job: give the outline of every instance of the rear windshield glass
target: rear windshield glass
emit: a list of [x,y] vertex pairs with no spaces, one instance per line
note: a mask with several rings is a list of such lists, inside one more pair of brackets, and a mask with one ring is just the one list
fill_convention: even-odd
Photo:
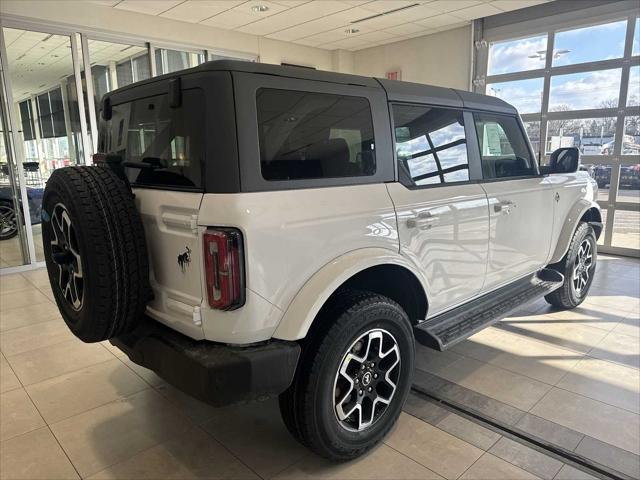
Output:
[[189,89],[182,92],[182,105],[176,108],[169,107],[169,100],[166,94],[139,99],[126,103],[117,104],[112,107],[112,117],[109,121],[101,120],[99,147],[100,152],[119,155],[125,162],[136,162],[137,166],[130,166],[126,168],[127,175],[131,183],[137,186],[149,186],[194,189],[202,190],[205,144],[205,134],[204,95],[200,89]]
[[266,180],[287,180],[331,178],[374,175],[376,170],[373,126],[370,105],[367,98],[320,93],[262,88],[258,90],[257,97],[258,128],[262,177]]

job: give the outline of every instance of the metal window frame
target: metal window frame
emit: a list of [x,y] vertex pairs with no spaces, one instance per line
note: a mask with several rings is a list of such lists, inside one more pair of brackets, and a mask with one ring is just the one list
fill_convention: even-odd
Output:
[[[522,122],[540,122],[539,164],[547,160],[550,154],[546,152],[548,122],[552,120],[573,120],[609,117],[617,119],[613,155],[582,155],[583,163],[598,163],[612,166],[611,178],[608,199],[597,201],[607,213],[603,242],[600,246],[601,252],[640,257],[640,250],[616,246],[612,244],[615,216],[618,211],[640,212],[640,203],[618,201],[620,171],[621,166],[640,164],[640,155],[622,155],[622,148],[626,117],[639,115],[639,107],[627,107],[630,69],[640,65],[640,54],[632,55],[634,33],[636,20],[640,16],[637,8],[630,8],[629,2],[620,2],[619,7],[611,11],[611,5],[584,9],[577,17],[573,14],[560,14],[552,18],[544,17],[525,19],[521,22],[483,30],[483,23],[478,21],[474,25],[477,36],[474,50],[476,74],[472,82],[474,92],[486,93],[487,85],[502,82],[543,78],[543,93],[540,112],[523,114]],[[588,73],[608,69],[621,69],[621,77],[617,108],[576,110],[565,112],[549,112],[549,98],[552,77],[575,73]],[[627,20],[623,57],[561,66],[552,66],[556,33],[586,27],[610,23],[618,20]],[[489,48],[492,43],[547,34],[547,48],[544,68],[502,74],[488,75]]]

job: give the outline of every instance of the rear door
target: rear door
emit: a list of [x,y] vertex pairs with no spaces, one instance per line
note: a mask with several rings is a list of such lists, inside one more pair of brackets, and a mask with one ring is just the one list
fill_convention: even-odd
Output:
[[133,188],[136,206],[143,219],[150,260],[150,280],[154,296],[148,307],[148,314],[175,329],[195,338],[203,337],[198,311],[202,300],[201,279],[201,258],[200,237],[197,227],[198,212],[203,196],[206,121],[204,92],[198,88],[182,88],[179,104],[170,99],[166,81],[163,85],[144,90],[145,95],[118,103],[118,96],[113,96],[112,117],[101,126],[105,134],[101,140],[101,151],[119,155],[128,165],[125,170]]
[[544,266],[548,258],[552,234],[555,204],[554,191],[547,178],[539,174],[536,163],[517,116],[488,113],[474,113],[475,132],[477,136],[483,176],[482,187],[486,192],[489,206],[490,236],[486,281],[483,290],[488,291],[536,271]]
[[481,186],[475,182],[480,176],[479,165],[468,156],[467,135],[465,127],[465,115],[461,109],[395,104],[392,108],[395,137],[395,145],[400,183],[388,183],[388,189],[396,208],[401,251],[423,270],[428,282],[429,312],[430,317],[466,301],[478,294],[484,282],[489,238],[489,228],[487,198]]

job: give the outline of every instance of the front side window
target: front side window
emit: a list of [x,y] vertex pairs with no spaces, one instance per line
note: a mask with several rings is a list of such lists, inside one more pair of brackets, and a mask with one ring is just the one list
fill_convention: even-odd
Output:
[[376,170],[373,125],[370,105],[367,98],[310,92],[262,88],[258,90],[256,102],[262,178],[269,181],[335,178],[374,175]]
[[467,154],[467,146],[462,112],[458,110],[417,106],[394,105],[393,110],[397,159],[400,168],[407,172],[413,184],[417,186],[458,182],[469,180],[469,164]]
[[125,161],[139,163],[137,167],[128,167],[126,171],[131,183],[138,186],[170,187],[192,189],[201,189],[205,157],[205,136],[204,95],[200,89],[190,89],[182,91],[182,103],[178,108],[171,108],[166,94],[139,99],[131,102],[113,105],[111,119],[107,121],[101,120],[101,133],[98,147],[101,152],[119,155]]
[[527,144],[526,139],[515,117],[489,114],[474,113],[475,125],[480,149],[483,177],[487,179],[528,176],[537,174],[537,170]]

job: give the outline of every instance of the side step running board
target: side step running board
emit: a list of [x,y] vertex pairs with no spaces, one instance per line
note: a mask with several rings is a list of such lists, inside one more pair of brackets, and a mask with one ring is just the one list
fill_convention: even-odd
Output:
[[550,293],[561,286],[564,280],[563,275],[553,269],[545,269],[538,271],[535,275],[522,279],[423,322],[414,327],[415,336],[417,341],[426,346],[439,350],[444,350],[467,338],[488,326],[499,321],[521,306]]

